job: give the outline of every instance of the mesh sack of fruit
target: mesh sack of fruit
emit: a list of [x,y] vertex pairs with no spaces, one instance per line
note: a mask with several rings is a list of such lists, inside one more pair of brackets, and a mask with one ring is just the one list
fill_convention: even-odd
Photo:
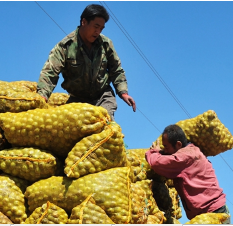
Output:
[[76,144],[73,148],[69,153],[65,161],[65,167],[64,171],[67,176],[70,177],[78,178],[85,175],[98,172],[115,167],[123,166],[127,166],[127,161],[122,133],[121,128],[118,124],[114,122],[110,122],[103,130],[103,131],[97,134],[93,134],[89,136],[84,138]]
[[0,224],[13,224],[13,223],[7,216],[0,212]]
[[150,166],[148,163],[145,158],[145,154],[148,149],[142,148],[144,149],[128,149],[126,150],[127,158],[131,165],[135,175],[136,180],[138,181],[148,179],[154,179],[158,180],[159,179],[163,177],[155,173],[153,169],[152,170]]
[[62,163],[58,159],[48,152],[44,150],[45,151],[35,148],[19,148],[16,147],[0,151],[0,169],[4,172],[13,176],[16,176],[23,179],[30,181],[36,181],[40,179],[49,177],[54,175],[58,175],[61,170]]
[[36,82],[24,81],[18,81],[10,82],[0,81],[0,113],[11,112],[19,112],[26,111],[31,109],[40,108],[48,108],[47,104],[43,98],[38,94],[36,92],[37,87],[37,83]]
[[174,187],[174,183],[173,179],[170,179],[166,178],[165,182],[168,187]]
[[97,205],[101,207],[111,219],[114,223],[126,223],[130,221],[131,217],[131,201],[130,184],[133,176],[130,167],[117,167],[96,173],[87,175],[77,179],[73,179],[65,177],[58,177],[54,176],[47,179],[40,180],[27,187],[25,194],[24,194],[28,201],[29,210],[32,211],[47,201],[49,201],[62,208],[67,212],[70,213],[73,208],[81,204],[91,193]]
[[206,213],[198,215],[189,221],[184,224],[221,224],[230,217],[228,214],[224,213]]
[[70,95],[65,93],[52,93],[47,102],[49,106],[55,107],[58,106],[66,104],[67,100],[68,100]]
[[24,179],[19,178],[5,173],[1,173],[3,174],[0,174],[0,176],[4,176],[7,177],[13,181],[14,181],[16,186],[19,187],[23,194],[25,194],[23,193],[27,190],[26,189],[30,184],[30,182]]
[[103,209],[97,205],[96,204],[95,200],[93,198],[91,193],[81,204],[73,208],[69,219],[67,223],[68,224],[113,224],[115,223],[111,220]]
[[43,109],[47,109],[48,107],[47,103],[45,101],[39,94],[31,92],[14,92],[16,91],[9,92],[9,90],[7,96],[0,96],[0,113],[10,112],[14,112],[14,113],[26,111],[32,109],[40,108]]
[[12,89],[13,89],[18,92],[32,92],[36,93],[37,91],[37,82],[35,82],[22,80],[20,81],[16,81],[10,82]]
[[23,222],[27,217],[25,205],[24,196],[22,192],[18,186],[16,186],[14,181],[9,178],[5,176],[0,176],[0,212],[7,216],[14,224],[19,224]]
[[164,214],[160,211],[153,197],[153,194],[151,189],[151,185],[152,181],[150,180],[141,180],[143,181],[138,181],[135,183],[131,183],[132,204],[132,218],[130,223],[133,224],[146,224],[148,220],[148,216],[150,215],[154,215],[157,223],[162,222],[163,222],[164,218]]
[[103,107],[99,107],[84,103],[69,103],[71,104],[62,105],[55,108],[30,110],[25,112],[13,113],[8,112],[6,113],[0,113],[0,126],[4,133],[6,140],[15,147],[36,147],[53,152],[57,156],[67,157],[68,153],[79,140],[88,135],[102,131],[107,122],[110,121],[110,117],[107,112]]
[[170,209],[171,216],[175,218],[176,219],[180,219],[182,216],[182,212],[180,204],[180,198],[179,198],[177,190],[173,187],[169,187],[168,190],[169,188],[169,196],[171,197],[172,201],[172,207]]
[[147,220],[145,224],[167,224],[167,222],[166,217],[165,217],[163,212],[161,211],[155,215],[148,215],[148,216]]
[[11,81],[13,82],[1,81],[0,79],[0,96],[7,96],[8,94],[9,93],[13,91],[16,92],[32,92],[36,93],[37,89],[37,84],[36,82],[26,81]]
[[[178,125],[182,128],[188,140],[194,144],[199,147],[205,156],[215,156],[218,154],[233,148],[233,137],[228,129],[219,119],[216,113],[212,110],[209,110],[191,119],[182,120],[176,123]],[[160,144],[161,148],[163,148],[162,143],[162,136],[160,135],[158,139]]]
[[25,224],[66,224],[68,220],[68,215],[66,212],[66,211],[59,207],[48,201],[48,202],[44,204],[40,207],[36,208],[30,216],[25,220]]

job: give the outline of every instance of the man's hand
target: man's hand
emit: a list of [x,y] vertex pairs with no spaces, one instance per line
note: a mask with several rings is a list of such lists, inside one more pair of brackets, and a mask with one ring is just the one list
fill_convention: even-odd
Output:
[[161,150],[160,146],[160,142],[158,138],[155,142],[153,142],[150,148],[150,149],[154,149]]
[[45,101],[47,104],[47,98],[46,98],[42,96],[41,96]]
[[130,106],[132,106],[134,113],[136,110],[136,104],[133,98],[126,93],[123,93],[121,96],[122,99]]

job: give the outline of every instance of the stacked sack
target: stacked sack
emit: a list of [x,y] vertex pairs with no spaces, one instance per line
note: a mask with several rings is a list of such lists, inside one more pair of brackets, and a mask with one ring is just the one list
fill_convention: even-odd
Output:
[[52,93],[47,103],[49,107],[53,107],[60,106],[65,104],[69,98],[69,95],[65,93]]
[[47,108],[47,105],[44,99],[38,94],[36,92],[37,83],[36,82],[24,81],[16,81],[12,82],[0,81],[0,113],[9,112],[17,112],[26,111],[30,109],[41,108]]
[[84,137],[102,131],[110,117],[107,112],[107,110],[101,107],[96,107],[88,104],[76,103],[71,103],[54,108],[42,109],[35,109],[17,113],[8,112],[4,113],[0,113],[0,127],[4,132],[4,136],[10,144],[16,147],[36,147],[50,151],[60,156],[65,157],[74,145]]
[[111,122],[105,126],[102,132],[88,136],[84,138],[73,147],[69,153],[65,161],[65,167],[64,171],[67,176],[70,177],[78,178],[85,175],[102,171],[108,169],[120,166],[125,166],[127,165],[125,149],[123,139],[123,137],[120,126],[117,123]]
[[95,224],[162,224],[166,223],[179,224],[178,220],[181,216],[181,210],[179,204],[179,198],[172,185],[172,181],[156,174],[145,160],[145,153],[148,149],[133,149],[125,150],[123,136],[120,125],[111,121],[106,109],[82,103],[65,104],[69,96],[65,94],[53,93],[47,103],[36,92],[36,83],[24,81],[18,82],[0,82],[0,86],[5,87],[0,94],[0,100],[3,106],[0,110],[0,171],[0,217],[0,223],[29,224],[82,224],[86,223]]
[[[1,214],[0,223],[11,222],[19,224],[76,223],[107,223],[111,224],[122,223],[140,223],[144,224],[151,223],[163,223],[167,221],[164,212],[159,209],[153,195],[152,188],[152,181],[145,178],[139,182],[136,178],[134,171],[129,160],[125,149],[121,127],[116,123],[111,121],[106,109],[87,104],[77,103],[65,104],[68,95],[53,94],[47,104],[43,102],[44,106],[39,105],[35,107],[29,104],[27,108],[22,107],[30,94],[36,94],[34,83],[24,81],[14,83],[18,88],[13,88],[13,82],[7,84],[10,91],[4,93],[5,100],[12,100],[5,105],[12,108],[4,108],[4,112],[0,113],[0,170],[4,173],[0,173],[0,210]],[[9,97],[11,92],[23,97],[19,102],[15,99]],[[16,111],[15,104],[19,107]]]
[[66,212],[61,208],[53,204],[48,201],[48,202],[44,204],[40,207],[36,208],[30,216],[25,220],[25,224],[66,224],[68,220],[68,216]]
[[[191,119],[182,120],[176,123],[176,124],[182,128],[189,142],[190,142],[198,146],[205,156],[215,156],[220,153],[224,152],[233,148],[233,137],[228,129],[219,119],[216,113],[212,110],[209,110]],[[162,150],[163,149],[162,142],[162,136],[160,135],[158,139]]]
[[226,221],[230,216],[228,214],[224,213],[204,213],[206,214],[202,214],[198,215],[192,219],[188,222],[185,224],[223,224],[225,220]]
[[47,178],[49,176],[54,175],[61,172],[62,163],[59,159],[55,157],[50,153],[45,150],[41,150],[36,148],[27,148],[17,147],[19,148],[14,147],[14,148],[7,149],[0,151],[0,168],[3,172],[13,176],[33,182],[43,178]]
[[[145,181],[149,179],[151,183],[150,187],[154,198],[158,207],[164,214],[164,218],[167,224],[180,224],[179,220],[182,216],[180,203],[180,199],[176,190],[173,184],[173,180],[164,177],[157,174],[153,171],[148,163],[145,158],[145,154],[148,149],[127,149],[127,157],[131,164],[131,167],[133,171],[136,181]],[[161,222],[156,221],[152,218],[149,219],[152,224],[158,224]]]

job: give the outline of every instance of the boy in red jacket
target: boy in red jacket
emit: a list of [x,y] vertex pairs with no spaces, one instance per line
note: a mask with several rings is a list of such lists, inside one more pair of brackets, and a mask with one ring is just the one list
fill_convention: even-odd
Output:
[[[145,156],[147,161],[156,173],[167,178],[173,179],[174,185],[180,197],[188,219],[192,219],[197,215],[204,213],[215,212],[226,213],[230,215],[229,211],[226,205],[226,196],[223,191],[219,186],[214,170],[210,162],[197,146],[188,142],[184,132],[177,124],[173,125],[170,125],[165,128],[162,134],[162,140],[164,148],[165,149],[161,150],[158,142],[156,146],[153,144],[151,148],[147,151]],[[224,224],[230,224],[230,217],[229,219]]]

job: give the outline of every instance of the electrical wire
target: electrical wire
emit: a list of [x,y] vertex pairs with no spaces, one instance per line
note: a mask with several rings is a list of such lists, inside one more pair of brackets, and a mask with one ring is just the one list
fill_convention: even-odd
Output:
[[45,11],[37,1],[34,2],[44,11],[44,13],[57,25],[60,29],[61,30],[67,35],[67,34],[59,25],[49,14]]
[[[178,104],[188,117],[191,118],[191,116],[189,113],[179,100],[166,83],[155,69],[153,66],[134,41],[122,25],[111,10],[107,5],[105,2],[103,2],[104,4],[108,9],[111,13],[113,17],[112,18],[121,31],[123,32],[126,37],[133,46],[135,49],[143,59],[150,68],[152,71],[167,90]],[[103,5],[101,2],[100,0],[100,4]]]
[[161,132],[154,124],[143,112],[139,109],[138,108],[137,106],[137,110],[139,110],[141,114],[155,127],[158,131],[160,134]]

